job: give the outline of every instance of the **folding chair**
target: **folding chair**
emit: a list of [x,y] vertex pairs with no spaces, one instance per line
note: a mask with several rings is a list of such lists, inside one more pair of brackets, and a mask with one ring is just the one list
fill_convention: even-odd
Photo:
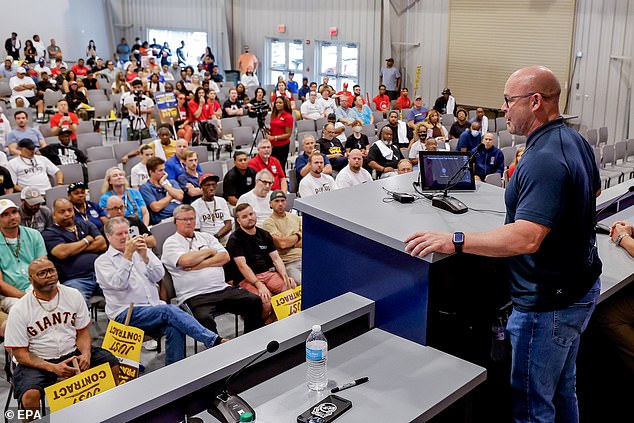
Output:
[[111,159],[96,160],[87,163],[88,179],[89,181],[97,179],[103,179],[105,175],[106,170],[117,165],[117,161],[113,158]]
[[87,149],[87,157],[89,162],[106,159],[115,159],[113,148],[110,144],[106,146],[99,146],[91,147]]

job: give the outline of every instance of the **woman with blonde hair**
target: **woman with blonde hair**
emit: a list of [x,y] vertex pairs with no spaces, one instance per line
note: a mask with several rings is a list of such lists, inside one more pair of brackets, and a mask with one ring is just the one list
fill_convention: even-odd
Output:
[[428,138],[435,138],[439,141],[448,141],[448,132],[446,128],[440,123],[440,115],[438,111],[432,108],[428,113],[423,123],[428,130],[427,135]]
[[507,178],[510,180],[511,177],[515,170],[517,165],[521,158],[525,150],[525,146],[519,146],[516,151],[515,156],[512,162],[509,166],[507,174]]
[[106,171],[104,182],[102,188],[102,194],[99,203],[102,208],[105,209],[108,198],[114,195],[120,196],[124,204],[126,217],[135,215],[142,220],[145,225],[149,225],[149,213],[146,205],[138,189],[130,188],[124,171],[117,167],[112,167]]

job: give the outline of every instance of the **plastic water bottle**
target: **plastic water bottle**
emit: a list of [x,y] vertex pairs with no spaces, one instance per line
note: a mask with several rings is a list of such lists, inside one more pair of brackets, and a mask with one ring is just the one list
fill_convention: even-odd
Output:
[[327,341],[322,331],[320,325],[314,325],[311,332],[306,341],[307,380],[307,384],[310,390],[320,391],[325,389],[328,381],[327,376],[327,367],[328,345]]
[[492,361],[502,361],[505,357],[506,329],[505,321],[502,317],[498,317],[498,318],[493,324],[491,328],[492,333],[491,348],[490,356]]

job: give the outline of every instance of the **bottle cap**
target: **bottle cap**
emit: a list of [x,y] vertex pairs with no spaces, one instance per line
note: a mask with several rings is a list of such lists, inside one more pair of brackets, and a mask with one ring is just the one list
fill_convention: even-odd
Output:
[[312,331],[315,332],[320,332],[321,330],[321,326],[319,325],[313,325],[312,327]]
[[240,415],[240,422],[252,422],[253,420],[253,414],[250,412],[245,412]]

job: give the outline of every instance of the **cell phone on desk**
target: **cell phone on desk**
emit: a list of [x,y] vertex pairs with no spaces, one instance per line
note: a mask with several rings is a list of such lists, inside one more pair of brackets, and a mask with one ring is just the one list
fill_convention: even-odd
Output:
[[352,402],[337,395],[330,395],[310,408],[308,410],[297,417],[297,423],[330,423],[346,411],[352,407]]
[[130,226],[129,229],[129,237],[132,238],[136,236],[140,236],[140,233],[138,227],[134,226]]

